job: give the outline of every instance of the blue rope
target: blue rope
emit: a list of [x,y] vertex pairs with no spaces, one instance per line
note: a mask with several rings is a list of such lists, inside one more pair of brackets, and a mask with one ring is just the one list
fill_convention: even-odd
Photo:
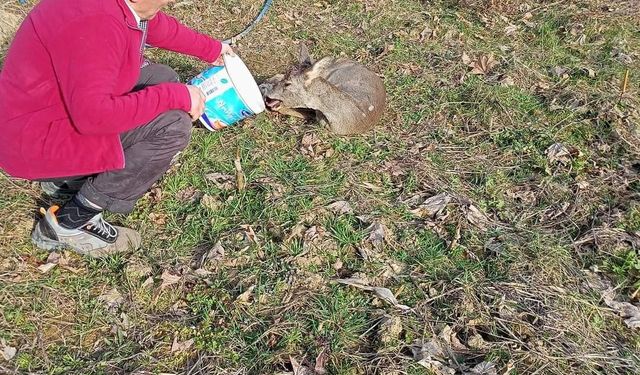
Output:
[[27,0],[19,0],[19,3],[23,5],[26,4]]
[[230,44],[235,44],[235,42],[247,35],[257,24],[264,16],[272,5],[272,0],[265,0],[262,8],[260,12],[252,22],[240,33],[230,38],[223,41],[223,43]]

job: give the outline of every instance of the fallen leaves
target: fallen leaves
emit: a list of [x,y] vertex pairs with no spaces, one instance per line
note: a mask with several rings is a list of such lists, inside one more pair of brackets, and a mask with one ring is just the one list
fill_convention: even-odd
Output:
[[615,290],[610,279],[598,273],[586,269],[585,274],[586,284],[592,289],[600,294],[605,304],[616,312],[624,321],[627,326],[632,329],[640,328],[640,307],[628,302],[621,302],[617,300]]
[[226,174],[220,173],[210,173],[205,176],[206,180],[213,182],[218,189],[223,190],[231,190],[235,189],[234,176]]
[[293,375],[314,375],[314,371],[310,368],[299,363],[295,358],[291,357],[290,356],[290,361],[293,371]]
[[44,264],[43,264],[36,268],[42,273],[45,274],[47,273],[55,267],[58,265],[54,263],[46,263]]
[[363,280],[355,278],[351,278],[347,279],[337,279],[336,282],[346,285],[352,286],[359,289],[372,292],[379,298],[397,308],[404,310],[410,310],[411,307],[404,305],[400,304],[397,300],[393,293],[387,288],[370,286]]
[[214,246],[201,256],[197,263],[197,269],[201,268],[209,261],[218,262],[223,260],[225,256],[225,250],[220,241],[218,241]]
[[243,234],[246,241],[250,243],[254,243],[255,245],[260,246],[260,241],[259,243],[258,238],[252,226],[250,225],[240,225],[241,229],[243,230]]
[[561,143],[554,143],[546,149],[545,153],[550,163],[554,164],[559,163],[566,166],[570,164],[573,158],[580,155],[580,153],[578,149],[574,147],[568,147]]
[[634,329],[636,328],[640,328],[640,307],[627,302],[619,302],[614,299],[615,293],[613,289],[611,289],[602,294],[605,304],[617,312],[620,317],[624,319],[625,324],[630,328]]
[[3,358],[7,361],[9,361],[14,358],[17,352],[17,349],[7,344],[4,339],[0,339],[0,347]]
[[213,211],[217,211],[222,205],[222,202],[220,201],[216,198],[207,194],[206,194],[202,196],[200,203],[202,206],[208,209]]
[[499,63],[491,54],[487,55],[480,55],[477,59],[473,60],[465,53],[463,53],[462,58],[463,63],[472,69],[470,74],[477,75],[486,75],[495,67],[499,65]]
[[389,229],[383,224],[378,222],[372,224],[366,230],[369,234],[367,240],[376,248],[380,248],[384,243],[388,233],[389,233]]
[[481,230],[486,230],[489,224],[490,226],[490,221],[487,216],[474,205],[470,203],[466,208],[466,215],[467,221]]
[[156,225],[157,226],[162,226],[166,224],[168,218],[167,214],[161,213],[150,213],[148,216],[152,223]]
[[171,353],[178,353],[185,352],[192,347],[195,341],[194,339],[190,339],[182,342],[178,342],[178,340],[177,336],[175,336],[171,348]]
[[320,139],[317,134],[313,133],[308,133],[302,136],[301,145],[300,150],[302,154],[314,160],[319,160],[329,158],[334,155],[334,150],[330,145],[323,143]]
[[455,370],[442,363],[445,362],[447,357],[443,348],[437,339],[433,339],[425,342],[421,340],[417,340],[411,348],[413,354],[413,358],[417,361],[417,363],[436,374],[447,375],[455,375]]
[[129,280],[137,280],[148,276],[152,274],[152,269],[149,265],[143,264],[136,262],[131,262],[127,264],[125,270],[125,274]]
[[256,288],[256,285],[253,285],[250,287],[244,292],[237,297],[235,301],[236,303],[245,304],[249,304],[249,303],[252,298],[254,289]]
[[115,288],[114,288],[107,292],[103,294],[98,297],[98,301],[103,302],[108,309],[114,309],[121,305],[124,301],[124,298],[120,292]]
[[186,203],[193,203],[198,200],[198,199],[202,194],[201,192],[194,187],[190,186],[186,188],[181,190],[176,193],[176,199],[181,202]]
[[455,332],[449,325],[445,325],[437,336],[432,337],[428,341],[417,339],[410,348],[413,354],[413,358],[422,366],[436,374],[445,375],[452,375],[459,373],[466,375],[496,375],[497,371],[494,362],[486,361],[476,364],[473,368],[461,361],[459,355],[468,353],[468,348],[460,342]]
[[173,274],[167,270],[164,270],[161,276],[162,284],[161,282],[160,289],[163,289],[172,285],[176,284],[181,281],[181,276]]
[[431,197],[427,199],[419,206],[411,211],[414,215],[423,218],[434,218],[440,214],[451,201],[453,197],[447,193],[442,193],[435,196]]
[[68,253],[66,252],[58,253],[60,252],[51,252],[48,256],[45,263],[37,267],[37,270],[42,273],[45,274],[49,272],[54,268],[59,265],[60,267],[70,271],[73,273],[78,273],[79,270],[69,266],[69,262]]
[[340,215],[347,214],[352,214],[353,210],[351,206],[348,202],[344,201],[337,201],[327,206],[328,209],[336,214]]
[[391,344],[398,340],[403,330],[403,326],[401,317],[396,316],[385,316],[382,320],[379,327],[378,332],[378,337],[380,341],[383,345]]

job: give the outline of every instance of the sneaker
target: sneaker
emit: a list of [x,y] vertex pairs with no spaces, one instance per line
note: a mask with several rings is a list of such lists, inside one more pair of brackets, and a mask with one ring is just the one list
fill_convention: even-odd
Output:
[[59,225],[55,214],[59,210],[59,206],[53,206],[47,210],[41,207],[42,218],[36,225],[32,234],[32,242],[39,248],[51,251],[64,248],[70,248],[80,254],[96,258],[118,253],[136,250],[141,245],[141,238],[138,232],[128,228],[113,226],[104,220],[101,213],[95,216],[80,228],[74,229],[67,229]]
[[45,194],[52,198],[57,199],[69,199],[79,191],[84,183],[85,183],[86,179],[80,179],[76,180],[72,180],[60,182],[59,183],[46,181],[47,182],[40,182],[40,186]]

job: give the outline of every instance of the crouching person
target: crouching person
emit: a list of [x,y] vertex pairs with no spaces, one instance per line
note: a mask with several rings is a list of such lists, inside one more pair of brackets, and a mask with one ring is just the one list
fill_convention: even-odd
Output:
[[140,246],[141,236],[133,229],[114,226],[103,219],[103,211],[128,214],[139,198],[168,170],[171,161],[189,142],[192,122],[204,111],[204,96],[198,88],[180,83],[177,74],[167,66],[148,63],[143,56],[145,44],[197,57],[211,63],[219,63],[221,54],[232,53],[230,47],[188,28],[161,11],[171,0],[42,0],[27,16],[12,42],[0,73],[0,168],[12,176],[41,182],[44,192],[57,197],[72,196],[64,205],[41,210],[44,214],[32,233],[32,241],[42,249],[70,248],[81,254],[96,257],[133,250]]

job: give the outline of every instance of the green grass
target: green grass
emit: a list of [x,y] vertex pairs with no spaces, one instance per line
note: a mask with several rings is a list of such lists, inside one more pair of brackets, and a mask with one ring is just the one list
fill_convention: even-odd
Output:
[[[616,51],[632,54],[640,48],[636,19],[603,11],[595,2],[532,2],[531,28],[521,20],[527,10],[507,1],[490,8],[479,1],[439,1],[395,0],[383,3],[334,1],[311,4],[296,0],[275,3],[268,17],[236,49],[259,80],[287,70],[296,59],[296,42],[306,41],[315,57],[343,54],[366,64],[383,76],[388,96],[388,111],[373,133],[342,139],[313,124],[265,113],[219,133],[197,128],[177,165],[157,183],[163,199],[144,197],[130,216],[109,215],[110,219],[142,231],[145,246],[136,253],[96,261],[71,255],[68,268],[58,266],[45,275],[36,270],[48,256],[31,245],[28,238],[41,194],[36,184],[0,177],[0,318],[0,337],[19,352],[11,361],[0,361],[0,372],[67,373],[156,373],[273,374],[292,371],[290,356],[312,369],[317,356],[325,349],[327,374],[428,374],[412,357],[411,344],[436,338],[447,324],[467,350],[457,350],[441,363],[461,373],[483,361],[494,362],[499,373],[595,373],[637,373],[640,362],[640,339],[615,312],[603,306],[599,292],[586,286],[584,269],[597,269],[618,288],[617,300],[637,302],[639,260],[630,240],[640,228],[637,156],[620,131],[626,120],[638,122],[638,63],[621,61]],[[225,38],[252,18],[254,2],[185,4],[170,11],[182,20],[211,35]],[[412,311],[402,312],[368,292],[333,282],[338,278],[359,278],[388,289]],[[202,62],[154,49],[149,56],[175,68],[185,81],[206,67]],[[445,191],[456,197],[437,218],[419,218],[410,213],[424,200]],[[222,189],[205,177],[212,172],[235,176],[234,159],[238,150],[247,183],[246,190]],[[485,76],[470,74],[461,57],[465,52],[472,60],[489,53],[500,63]],[[194,276],[194,257],[221,242],[225,258],[203,265],[210,275]],[[566,165],[550,161],[544,152],[555,142],[577,150]],[[380,325],[384,317],[399,317],[403,328],[383,344]],[[301,141],[310,132],[321,140],[316,150],[333,150],[329,156],[309,155]],[[378,248],[370,243],[370,224],[381,222],[389,229]],[[126,277],[131,264],[151,266],[152,285],[143,285],[147,277]],[[121,304],[111,310],[98,297],[115,288],[124,296]],[[466,214],[471,203],[490,219],[485,229],[473,223]],[[326,206],[341,199],[349,202],[354,213],[336,214]],[[183,277],[179,283],[160,289],[164,270]],[[632,72],[629,93],[620,98],[620,82],[627,68]],[[171,352],[173,341],[195,340],[186,352]],[[487,347],[470,347],[473,335],[481,336]],[[180,199],[187,188],[199,194],[191,201]],[[204,194],[218,201],[213,208],[202,205]],[[570,31],[582,24],[583,44]],[[568,68],[568,78],[555,75],[555,67]],[[167,215],[164,225],[153,221],[149,215]],[[249,225],[256,234],[257,243],[244,235]],[[419,40],[427,25],[436,35]],[[511,37],[504,32],[508,25],[519,26]],[[513,80],[513,86],[500,85],[504,76]]]

